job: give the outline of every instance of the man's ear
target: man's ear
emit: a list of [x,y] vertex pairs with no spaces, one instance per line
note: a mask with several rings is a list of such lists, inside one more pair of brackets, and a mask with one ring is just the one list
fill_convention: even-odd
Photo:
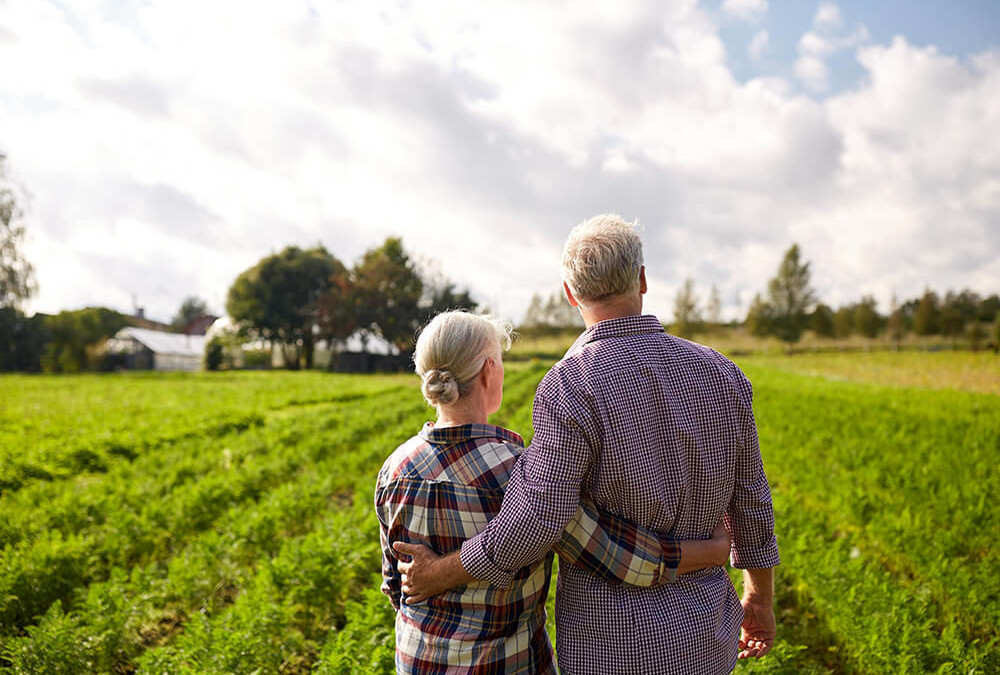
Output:
[[647,285],[645,273],[645,267],[644,265],[640,267],[639,286],[640,294],[646,294],[647,290]]
[[574,297],[567,283],[563,280],[563,289],[567,300],[571,306],[576,307],[579,305],[578,301]]

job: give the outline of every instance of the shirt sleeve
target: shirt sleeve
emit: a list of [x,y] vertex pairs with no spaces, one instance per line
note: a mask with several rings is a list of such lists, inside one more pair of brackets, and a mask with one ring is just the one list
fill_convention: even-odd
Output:
[[485,529],[461,545],[461,563],[469,574],[501,587],[509,586],[512,572],[541,559],[562,539],[564,529],[576,513],[579,505],[581,481],[593,463],[596,434],[585,426],[586,415],[572,414],[570,396],[547,396],[542,393],[545,387],[545,379],[535,397],[533,413],[534,439],[514,465],[498,515],[490,521]]
[[389,599],[395,610],[399,611],[402,596],[401,585],[401,576],[397,568],[398,559],[392,549],[389,541],[387,524],[378,503],[379,488],[376,487],[376,513],[380,522],[380,538],[382,583],[380,589]]
[[764,472],[752,405],[752,387],[745,375],[736,368],[738,390],[737,395],[740,441],[736,462],[734,491],[726,512],[727,525],[732,535],[732,547],[731,562],[733,567],[743,569],[761,569],[773,567],[780,563],[774,528],[774,517],[770,489]]
[[680,544],[673,538],[638,526],[630,521],[612,515],[598,509],[588,499],[582,499],[576,513],[567,525],[562,538],[555,548],[560,557],[560,564],[573,564],[614,585],[653,586],[674,581],[681,556]]

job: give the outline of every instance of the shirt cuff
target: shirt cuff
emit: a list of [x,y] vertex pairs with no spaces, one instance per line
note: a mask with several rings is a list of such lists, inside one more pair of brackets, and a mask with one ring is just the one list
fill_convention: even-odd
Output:
[[733,568],[740,569],[766,569],[774,567],[781,563],[776,540],[777,539],[772,537],[771,541],[767,544],[761,547],[747,550],[740,550],[734,547],[731,553],[731,563]]
[[660,540],[663,563],[658,583],[672,583],[676,580],[677,570],[681,561],[681,547],[678,541],[672,537],[661,536]]
[[460,553],[460,560],[463,567],[469,574],[478,579],[488,581],[494,586],[501,588],[506,588],[510,586],[514,578],[514,574],[496,566],[486,553],[481,536],[477,536],[463,542]]

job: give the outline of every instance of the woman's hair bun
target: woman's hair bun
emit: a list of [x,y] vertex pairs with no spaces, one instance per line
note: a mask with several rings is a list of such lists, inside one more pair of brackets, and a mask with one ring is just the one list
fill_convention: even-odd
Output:
[[424,373],[423,377],[422,392],[424,396],[431,405],[450,404],[459,398],[459,385],[453,373],[449,370],[432,369]]

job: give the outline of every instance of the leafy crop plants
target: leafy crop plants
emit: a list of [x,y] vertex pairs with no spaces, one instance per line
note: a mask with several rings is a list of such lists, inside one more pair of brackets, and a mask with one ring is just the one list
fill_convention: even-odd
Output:
[[[378,590],[378,535],[370,499],[376,471],[387,454],[431,417],[412,376],[353,376],[312,373],[225,373],[217,374],[0,378],[0,673],[393,673],[393,614]],[[771,656],[738,665],[737,673],[1000,673],[1000,583],[999,508],[1000,398],[994,394],[887,387],[806,375],[749,358],[743,365],[755,386],[755,408],[774,499],[783,564],[777,569],[779,641]],[[494,419],[530,437],[531,396],[547,365],[535,362],[509,366],[504,406]]]

